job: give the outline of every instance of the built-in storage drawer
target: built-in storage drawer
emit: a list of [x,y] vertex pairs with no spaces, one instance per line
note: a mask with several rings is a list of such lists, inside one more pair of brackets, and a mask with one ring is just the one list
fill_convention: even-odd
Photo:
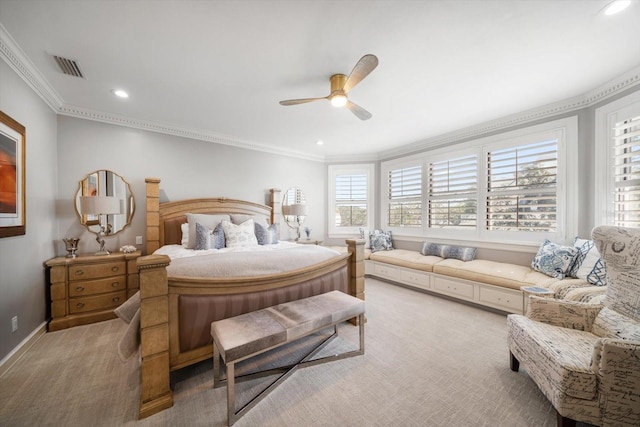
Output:
[[71,314],[82,313],[97,310],[114,308],[123,303],[126,299],[126,291],[121,291],[121,292],[77,298],[71,298],[69,301],[69,310]]
[[483,303],[507,310],[507,311],[521,313],[523,305],[523,300],[522,293],[514,290],[492,288],[484,286],[479,286],[479,301]]
[[400,275],[398,269],[382,264],[374,264],[374,275],[385,277],[398,280]]
[[430,275],[413,271],[402,270],[399,279],[404,283],[417,287],[425,289],[430,289]]
[[88,264],[69,265],[69,281],[79,280],[83,280],[113,276],[126,274],[126,264],[125,260],[120,262],[112,262]]
[[88,281],[77,281],[69,283],[69,297],[75,297],[98,294],[124,290],[127,288],[126,276],[124,275]]
[[435,291],[466,299],[472,300],[474,297],[474,287],[472,284],[468,284],[449,280],[438,277],[433,277],[432,289]]

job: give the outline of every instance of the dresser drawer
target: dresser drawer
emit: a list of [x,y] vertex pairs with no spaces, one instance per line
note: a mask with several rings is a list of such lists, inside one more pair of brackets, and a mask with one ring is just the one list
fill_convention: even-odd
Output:
[[120,276],[111,277],[88,281],[77,281],[69,283],[69,297],[75,297],[113,292],[122,290],[126,290],[126,278],[125,274]]
[[122,291],[120,292],[76,298],[71,298],[69,301],[69,310],[70,314],[75,314],[98,310],[102,310],[116,307],[126,301],[126,291]]
[[474,298],[474,286],[471,284],[462,283],[436,277],[433,283],[433,290],[447,294],[449,294],[471,300]]
[[69,281],[93,279],[119,275],[126,274],[126,262],[123,261],[119,262],[113,262],[90,264],[69,265]]

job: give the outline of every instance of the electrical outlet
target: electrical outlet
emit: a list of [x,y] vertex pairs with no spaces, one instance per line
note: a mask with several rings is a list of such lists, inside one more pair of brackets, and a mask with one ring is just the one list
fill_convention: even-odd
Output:
[[11,320],[12,324],[12,332],[16,332],[18,329],[18,320],[17,316],[13,316]]
[[136,245],[141,245],[143,243],[142,236],[136,236]]

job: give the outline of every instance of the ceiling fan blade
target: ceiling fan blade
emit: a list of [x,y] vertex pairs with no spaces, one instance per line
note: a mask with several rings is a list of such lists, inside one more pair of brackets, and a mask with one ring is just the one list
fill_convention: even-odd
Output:
[[362,57],[355,66],[350,74],[347,79],[343,87],[343,91],[346,93],[352,89],[370,73],[376,68],[378,64],[378,60],[376,56],[371,54],[367,54]]
[[328,99],[325,97],[321,98],[313,98],[297,99],[280,101],[279,103],[284,106],[298,105],[301,104]]
[[354,103],[350,101],[348,101],[346,105],[346,109],[347,108],[355,115],[360,119],[363,120],[367,120],[371,118],[372,114],[368,112],[368,111]]

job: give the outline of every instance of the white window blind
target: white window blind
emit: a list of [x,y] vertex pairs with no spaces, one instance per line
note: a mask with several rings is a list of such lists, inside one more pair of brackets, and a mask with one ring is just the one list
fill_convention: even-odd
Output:
[[487,157],[487,181],[486,226],[488,230],[547,232],[555,232],[557,228],[557,195],[558,141],[554,139],[509,148],[489,151]]
[[477,185],[478,163],[476,154],[450,160],[429,163],[429,195],[428,228],[449,228],[472,229],[476,228],[477,222]]
[[392,227],[421,227],[422,223],[422,165],[413,166],[390,170],[388,174],[388,225]]
[[613,161],[614,193],[613,198],[614,226],[640,227],[640,116],[626,119],[615,124],[613,142]]
[[368,193],[367,184],[367,174],[341,174],[335,176],[335,227],[363,227],[367,226],[367,197]]

